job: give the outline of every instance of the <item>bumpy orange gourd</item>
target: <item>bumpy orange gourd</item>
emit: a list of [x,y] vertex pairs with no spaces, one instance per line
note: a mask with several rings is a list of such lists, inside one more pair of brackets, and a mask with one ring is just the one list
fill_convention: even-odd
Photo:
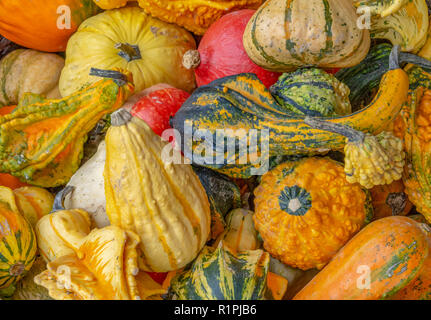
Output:
[[346,179],[342,165],[330,159],[324,158],[306,158],[295,162],[288,162],[281,164],[263,176],[261,183],[255,190],[255,213],[254,218],[255,226],[264,241],[264,248],[273,256],[287,265],[305,270],[313,268],[321,269],[354,234],[372,218],[372,211],[368,192],[363,190],[358,184],[349,184]]
[[412,203],[408,199],[408,195],[404,192],[405,188],[402,180],[398,180],[389,184],[376,186],[370,190],[374,212],[374,219],[378,219],[394,215],[407,215],[412,208]]

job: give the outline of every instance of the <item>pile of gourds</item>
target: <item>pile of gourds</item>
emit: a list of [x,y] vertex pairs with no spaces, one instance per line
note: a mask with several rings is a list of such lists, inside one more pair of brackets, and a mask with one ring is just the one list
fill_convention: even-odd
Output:
[[[137,0],[53,0],[43,6],[31,0],[12,0],[0,2],[0,233],[0,298],[19,300],[163,300],[172,299],[219,300],[392,299],[406,300],[431,299],[431,25],[426,0],[205,0]],[[370,16],[360,16],[365,5]]]

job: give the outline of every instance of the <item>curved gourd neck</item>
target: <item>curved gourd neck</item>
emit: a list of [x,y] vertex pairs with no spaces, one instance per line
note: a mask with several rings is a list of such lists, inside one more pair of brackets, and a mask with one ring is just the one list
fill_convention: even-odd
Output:
[[338,124],[312,117],[305,117],[304,122],[312,128],[324,131],[328,131],[334,133],[339,134],[347,138],[351,142],[355,143],[357,142],[362,143],[365,138],[365,133],[354,129],[348,126]]
[[111,126],[117,127],[120,126],[125,125],[132,120],[133,117],[126,109],[122,108],[118,110],[111,114]]

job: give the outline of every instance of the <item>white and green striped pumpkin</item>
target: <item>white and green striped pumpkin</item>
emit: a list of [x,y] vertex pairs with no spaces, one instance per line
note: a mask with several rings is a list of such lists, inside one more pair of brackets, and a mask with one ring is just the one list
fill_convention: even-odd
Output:
[[266,283],[270,259],[270,255],[262,250],[253,250],[234,253],[222,242],[216,248],[206,246],[192,265],[190,269],[176,276],[171,283],[171,290],[178,300],[264,300],[267,289]]

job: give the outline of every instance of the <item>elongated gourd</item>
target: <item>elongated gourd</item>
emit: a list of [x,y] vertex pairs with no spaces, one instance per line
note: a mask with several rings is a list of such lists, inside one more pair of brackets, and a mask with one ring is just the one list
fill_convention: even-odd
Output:
[[[146,271],[163,272],[175,270],[183,267],[192,261],[203,247],[208,239],[210,232],[210,225],[211,219],[209,202],[204,188],[190,165],[186,164],[177,164],[167,161],[163,157],[163,150],[172,149],[172,145],[158,137],[144,121],[136,117],[132,117],[125,109],[121,109],[111,115],[111,126],[108,130],[106,137],[106,159],[104,173],[106,204],[106,211],[111,224],[137,233],[141,241],[139,246],[143,255],[139,257],[140,267]],[[180,161],[184,163],[181,154],[176,150],[172,150]]]
[[[428,255],[428,249],[427,235],[415,221],[406,217],[395,216],[381,219],[373,222],[364,228],[341,249],[326,267],[313,278],[294,298],[294,300],[372,300],[389,298],[406,286],[418,276]],[[369,285],[360,276],[365,274],[369,274]]]

